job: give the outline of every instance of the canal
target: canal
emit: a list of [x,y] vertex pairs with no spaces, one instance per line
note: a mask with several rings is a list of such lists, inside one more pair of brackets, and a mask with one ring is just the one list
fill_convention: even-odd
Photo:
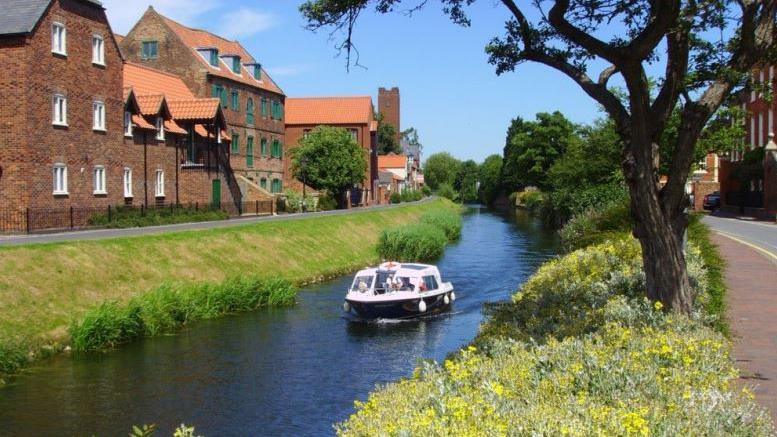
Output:
[[410,375],[419,359],[440,359],[473,339],[482,320],[482,303],[506,299],[540,264],[556,253],[557,241],[554,233],[543,229],[534,219],[522,214],[508,217],[477,208],[465,215],[462,239],[449,247],[439,265],[444,279],[455,283],[457,300],[451,313],[424,320],[373,324],[353,323],[344,319],[341,308],[344,291],[352,278],[345,277],[301,290],[296,307],[285,309],[270,309],[195,324],[177,335],[143,340],[107,353],[64,355],[45,361],[0,390],[0,436],[127,435],[133,424],[156,423],[162,436],[172,435],[172,429],[181,422],[196,426],[198,434],[209,436],[297,435],[332,435],[332,424],[346,419],[353,411],[353,400],[364,400],[373,387]]

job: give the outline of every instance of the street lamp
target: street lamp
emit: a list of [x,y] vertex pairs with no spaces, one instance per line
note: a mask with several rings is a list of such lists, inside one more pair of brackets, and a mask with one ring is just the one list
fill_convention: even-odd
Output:
[[303,213],[307,212],[306,197],[306,170],[307,158],[303,157],[300,161],[302,173],[303,192],[302,193],[303,198],[302,199],[302,207]]

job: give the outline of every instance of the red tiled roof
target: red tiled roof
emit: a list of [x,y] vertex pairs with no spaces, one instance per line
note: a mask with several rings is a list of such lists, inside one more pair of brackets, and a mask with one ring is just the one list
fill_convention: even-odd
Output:
[[195,97],[180,77],[164,72],[144,66],[132,63],[125,63],[123,73],[124,88],[133,88],[135,95],[162,94],[169,100],[173,100],[194,99]]
[[132,122],[135,124],[137,128],[142,129],[152,130],[156,130],[156,127],[147,122],[142,116],[138,115],[132,115]]
[[357,96],[355,97],[326,97],[304,98],[287,98],[285,106],[285,119],[287,124],[370,124],[373,118],[373,109],[371,96]]
[[201,99],[171,100],[167,102],[174,120],[197,120],[212,119],[216,117],[219,109],[219,99],[213,98],[205,98]]
[[165,119],[164,124],[165,131],[175,134],[185,135],[189,133],[172,120],[166,120]]
[[159,94],[153,95],[149,94],[143,95],[137,95],[136,98],[141,111],[141,114],[145,116],[158,115],[161,109],[161,106],[165,99],[165,95]]
[[126,103],[126,101],[132,91],[132,87],[128,87],[126,86],[124,87],[123,88],[123,98]]
[[217,48],[220,55],[240,55],[242,65],[257,62],[239,42],[229,40],[204,30],[190,28],[183,25],[166,17],[162,16],[166,23],[186,45],[190,47],[196,56],[207,69],[209,74],[235,81],[279,94],[283,94],[283,92],[263,68],[261,81],[255,79],[246,68],[242,67],[239,75],[232,72],[231,67],[221,63],[219,68],[211,66],[196,50],[200,48]]
[[407,164],[407,156],[401,155],[390,154],[386,155],[378,156],[378,168],[382,169],[391,168],[405,168]]

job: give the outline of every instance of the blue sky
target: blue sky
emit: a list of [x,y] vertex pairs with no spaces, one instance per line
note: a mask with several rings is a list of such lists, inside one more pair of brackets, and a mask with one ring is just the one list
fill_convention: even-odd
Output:
[[399,86],[402,100],[402,128],[416,127],[419,131],[425,155],[445,150],[460,158],[481,161],[488,155],[502,152],[507,125],[514,116],[533,118],[536,112],[560,110],[575,122],[590,122],[601,115],[596,104],[566,77],[548,68],[526,63],[514,72],[497,77],[483,49],[492,36],[500,35],[507,15],[503,6],[491,0],[481,0],[468,9],[473,23],[469,29],[452,24],[443,14],[437,2],[430,2],[426,8],[409,18],[401,14],[379,16],[371,12],[364,14],[356,26],[355,41],[365,68],[353,67],[347,73],[344,56],[339,58],[327,31],[314,33],[304,29],[304,23],[297,9],[301,0],[152,0],[103,0],[115,32],[126,34],[150,4],[161,13],[190,26],[204,28],[240,41],[268,70],[288,96],[372,95],[377,105],[377,87]]

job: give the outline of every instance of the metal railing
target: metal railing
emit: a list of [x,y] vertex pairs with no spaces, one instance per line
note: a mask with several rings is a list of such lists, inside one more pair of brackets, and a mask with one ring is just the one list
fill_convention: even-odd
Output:
[[[147,205],[111,205],[104,207],[88,207],[74,206],[59,208],[0,209],[0,233],[12,234],[21,233],[35,233],[118,227],[133,227],[186,222],[188,216],[194,221],[213,219],[223,219],[249,215],[271,215],[275,213],[275,202],[271,200],[256,200],[256,201],[210,203],[196,203],[180,204],[170,203]],[[208,212],[214,212],[213,217],[203,214]]]

